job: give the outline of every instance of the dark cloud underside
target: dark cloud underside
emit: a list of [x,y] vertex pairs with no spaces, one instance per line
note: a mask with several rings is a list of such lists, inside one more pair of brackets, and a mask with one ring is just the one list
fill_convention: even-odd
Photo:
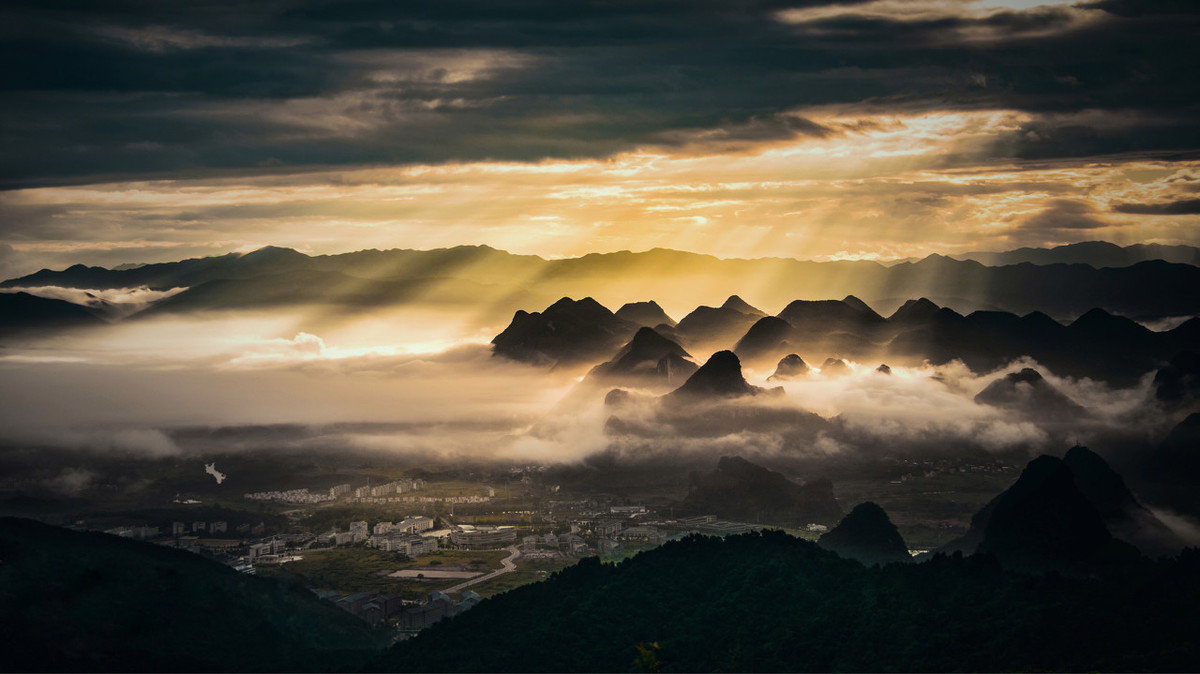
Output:
[[902,17],[872,14],[866,2],[332,2],[287,0],[249,3],[13,2],[0,9],[0,55],[9,66],[0,73],[0,183],[10,186],[80,180],[88,176],[166,173],[185,177],[209,170],[492,159],[533,160],[549,157],[601,157],[642,145],[677,145],[693,142],[696,130],[710,130],[708,141],[733,144],[828,132],[785,111],[821,106],[914,111],[954,108],[1006,108],[1030,112],[1034,120],[994,147],[995,157],[1054,159],[1126,152],[1156,152],[1191,157],[1199,147],[1200,81],[1194,75],[1200,7],[1193,3],[1103,2],[1076,8]]

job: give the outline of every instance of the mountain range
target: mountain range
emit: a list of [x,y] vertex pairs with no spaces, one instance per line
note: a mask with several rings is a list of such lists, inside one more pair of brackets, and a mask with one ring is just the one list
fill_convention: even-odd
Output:
[[[767,307],[849,294],[889,309],[908,298],[923,296],[963,312],[994,308],[1023,314],[1037,310],[1062,319],[1074,318],[1094,307],[1136,317],[1185,316],[1200,313],[1200,271],[1196,248],[1140,246],[1123,248],[1097,243],[1045,250],[1015,251],[995,258],[1002,266],[987,266],[974,260],[932,255],[918,261],[887,265],[869,261],[812,262],[786,258],[730,259],[664,249],[636,252],[623,251],[551,260],[473,245],[431,250],[367,250],[344,254],[310,256],[287,248],[267,247],[248,253],[106,269],[76,265],[60,271],[44,270],[0,283],[0,288],[31,289],[50,286],[83,289],[148,288],[154,290],[187,289],[153,303],[143,315],[203,310],[228,310],[318,304],[352,308],[380,307],[406,303],[475,304],[505,316],[523,306],[544,305],[563,295],[591,296],[615,306],[640,297],[671,298],[673,303],[696,306],[715,296],[739,295],[739,301],[714,308],[754,316],[740,296]],[[653,327],[631,309],[621,318]],[[695,332],[706,317],[699,313],[686,328]]]
[[[853,295],[841,300],[793,301],[776,316],[768,316],[750,306],[746,311],[728,308],[735,295],[721,308],[699,307],[672,327],[664,323],[652,329],[622,319],[591,298],[562,298],[540,313],[517,312],[509,326],[492,340],[496,355],[533,363],[608,363],[599,367],[615,381],[623,371],[614,364],[629,355],[635,333],[642,334],[640,342],[657,341],[659,359],[672,351],[682,364],[690,353],[729,349],[743,363],[762,369],[783,365],[792,377],[806,361],[836,363],[843,358],[917,364],[926,361],[941,365],[957,358],[977,372],[991,371],[1023,356],[1031,357],[1058,375],[1099,379],[1130,386],[1146,373],[1168,367],[1182,353],[1200,350],[1200,318],[1192,318],[1170,331],[1154,332],[1132,320],[1095,308],[1065,325],[1038,311],[1021,316],[1007,312],[977,311],[965,316],[923,298],[907,302],[886,319]],[[1081,410],[1072,401],[1051,390],[1036,371],[999,383],[981,395],[980,401],[998,405],[1040,405],[1053,399],[1056,410]]]

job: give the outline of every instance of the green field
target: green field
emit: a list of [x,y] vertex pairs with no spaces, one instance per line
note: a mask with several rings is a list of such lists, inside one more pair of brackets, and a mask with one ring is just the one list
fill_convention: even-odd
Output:
[[429,591],[446,589],[462,581],[453,579],[435,580],[401,579],[388,577],[387,573],[405,568],[426,567],[472,571],[484,573],[501,568],[500,560],[509,554],[503,550],[480,550],[476,551],[444,550],[410,559],[402,554],[377,550],[361,546],[346,547],[301,552],[303,559],[278,566],[259,566],[259,573],[263,575],[275,575],[297,581],[312,589],[331,590],[348,593],[369,591],[394,592],[414,599],[423,598]]

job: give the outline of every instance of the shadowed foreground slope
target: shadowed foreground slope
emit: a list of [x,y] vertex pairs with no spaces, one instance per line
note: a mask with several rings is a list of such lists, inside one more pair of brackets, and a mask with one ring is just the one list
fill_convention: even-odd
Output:
[[80,533],[18,518],[0,518],[0,641],[5,671],[334,671],[357,667],[382,644],[364,623],[300,588],[243,574],[198,555],[99,533]]
[[[470,612],[434,626],[407,643],[400,643],[368,666],[372,670],[419,671],[627,671],[660,667],[662,671],[882,671],[1193,670],[1200,654],[1194,631],[1200,620],[1200,553],[1189,551],[1173,562],[1138,560],[1117,573],[1093,579],[1008,573],[991,557],[937,557],[923,564],[895,564],[870,569],[778,531],[725,538],[690,537],[609,566],[592,557],[541,582],[489,599]],[[647,650],[636,665],[639,643]]]

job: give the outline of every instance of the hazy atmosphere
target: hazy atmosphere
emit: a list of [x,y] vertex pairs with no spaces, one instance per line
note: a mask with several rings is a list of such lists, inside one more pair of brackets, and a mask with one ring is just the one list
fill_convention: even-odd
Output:
[[508,1],[16,2],[0,7],[0,94],[0,604],[0,632],[21,655],[13,671],[1187,671],[1200,655],[1190,631],[1200,620],[1200,174],[1200,4],[1178,0],[766,0]]

